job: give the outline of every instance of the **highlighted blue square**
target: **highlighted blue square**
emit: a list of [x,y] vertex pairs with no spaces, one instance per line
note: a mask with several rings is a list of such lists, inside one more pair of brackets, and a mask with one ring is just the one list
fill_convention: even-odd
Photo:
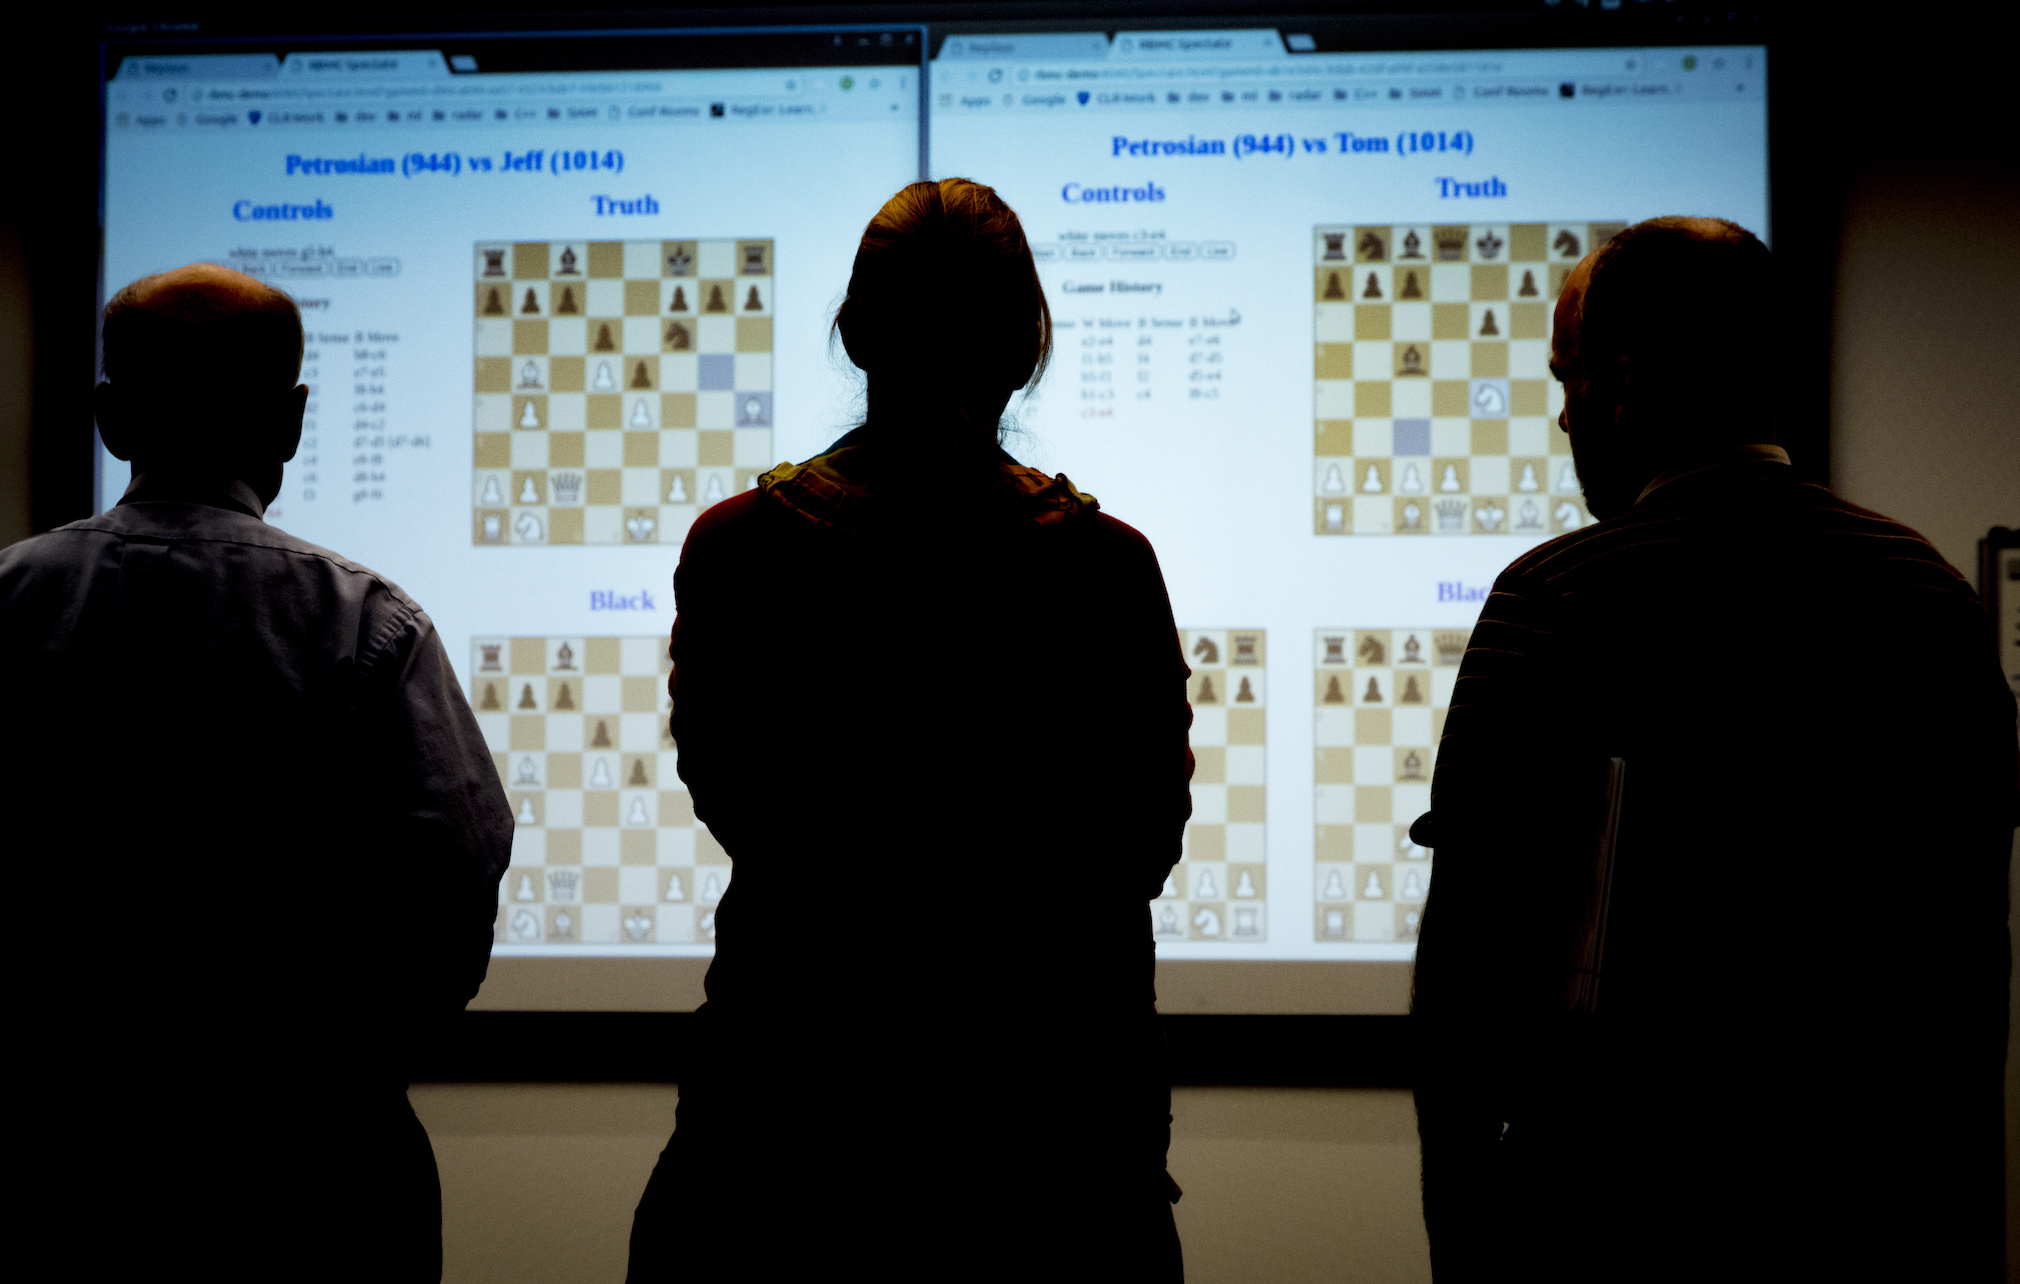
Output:
[[1430,454],[1430,433],[1431,425],[1429,419],[1398,419],[1393,420],[1393,439],[1392,454],[1397,456],[1412,455],[1426,456]]
[[727,391],[734,389],[735,355],[731,353],[704,353],[698,357],[698,388],[703,391]]

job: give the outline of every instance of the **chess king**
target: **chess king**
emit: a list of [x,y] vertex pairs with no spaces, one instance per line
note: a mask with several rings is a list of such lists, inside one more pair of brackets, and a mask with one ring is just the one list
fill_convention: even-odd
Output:
[[[214,1280],[437,1281],[442,1267],[439,1186],[430,1144],[405,1095],[418,1041],[459,1011],[484,980],[513,823],[499,775],[428,614],[385,576],[267,523],[304,426],[303,332],[296,304],[284,293],[221,266],[193,265],[132,282],[106,304],[95,417],[106,450],[132,464],[133,482],[110,510],[0,550],[0,657],[35,679],[11,698],[0,773],[20,794],[9,820],[8,851],[62,889],[27,925],[25,954],[52,960],[13,1014],[18,1059],[36,1076],[35,1109],[15,1121],[11,1153],[36,1176],[14,1206],[66,1254],[65,1273],[96,1279],[141,1279],[183,1260]],[[139,885],[178,889],[131,923],[112,912]],[[395,890],[355,914],[338,903],[366,885]],[[86,948],[64,925],[91,918]]]

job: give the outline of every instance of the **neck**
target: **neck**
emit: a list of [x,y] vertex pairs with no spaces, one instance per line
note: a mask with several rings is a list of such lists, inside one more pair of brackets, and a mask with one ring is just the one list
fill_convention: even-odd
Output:
[[263,465],[234,465],[174,460],[134,460],[134,484],[150,490],[195,495],[228,493],[235,485],[242,485],[255,496],[262,511],[274,501],[281,489],[283,465],[278,461]]
[[873,439],[929,454],[944,455],[993,451],[997,447],[1000,424],[1010,393],[913,380],[883,379],[871,376],[864,428]]

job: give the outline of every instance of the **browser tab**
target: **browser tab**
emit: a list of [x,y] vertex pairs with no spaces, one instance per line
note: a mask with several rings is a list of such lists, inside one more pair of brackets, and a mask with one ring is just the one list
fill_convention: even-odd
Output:
[[195,55],[183,57],[159,56],[130,56],[122,60],[114,79],[128,81],[137,80],[190,79],[218,80],[263,79],[277,76],[280,71],[280,59],[271,54],[249,55]]
[[1274,29],[1246,29],[1242,30],[1165,32],[1120,32],[1115,38],[1111,57],[1118,59],[1169,61],[1179,59],[1190,61],[1221,59],[1283,58],[1288,56],[1280,36]]
[[447,78],[451,72],[439,51],[365,52],[293,53],[286,56],[282,65],[282,73],[290,79],[315,80],[401,79],[406,80]]
[[1109,40],[1103,32],[1003,36],[987,35],[951,35],[942,46],[940,58],[956,60],[999,60],[1012,59],[1038,61],[1105,59],[1110,53]]

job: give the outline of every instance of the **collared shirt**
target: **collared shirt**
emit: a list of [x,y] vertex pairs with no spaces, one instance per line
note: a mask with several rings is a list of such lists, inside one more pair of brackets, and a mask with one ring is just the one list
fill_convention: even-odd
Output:
[[1650,481],[1639,494],[1634,502],[1638,505],[1671,483],[1709,473],[1715,470],[1763,462],[1777,463],[1788,467],[1791,462],[1785,450],[1777,445],[1765,443],[1751,443],[1734,446],[1724,456],[1707,463],[1663,472]]
[[514,829],[495,765],[430,618],[410,597],[378,573],[263,523],[259,498],[245,483],[142,476],[112,510],[0,550],[0,667],[12,682],[0,766],[18,804],[8,826],[22,865],[34,862],[42,904],[32,929],[82,957],[52,985],[81,987],[80,1004],[122,998],[122,1031],[159,1022],[190,1073],[237,1059],[229,1074],[317,1075],[334,1082],[382,1081],[394,1071],[404,1021],[454,1012],[475,993],[487,967],[498,888]]

